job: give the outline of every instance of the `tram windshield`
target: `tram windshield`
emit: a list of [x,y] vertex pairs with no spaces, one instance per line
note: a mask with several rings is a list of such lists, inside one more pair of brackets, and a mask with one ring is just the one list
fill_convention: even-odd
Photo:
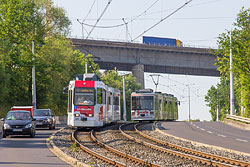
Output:
[[153,110],[154,108],[154,100],[153,102],[154,96],[133,96],[132,99],[132,110]]
[[94,105],[94,89],[78,88],[76,90],[75,88],[74,104],[77,105],[86,105],[84,106],[88,105],[86,106],[90,105]]

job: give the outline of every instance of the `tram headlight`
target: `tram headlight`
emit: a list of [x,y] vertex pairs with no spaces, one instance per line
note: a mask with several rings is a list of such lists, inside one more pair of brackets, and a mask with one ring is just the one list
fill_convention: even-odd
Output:
[[81,114],[77,113],[76,112],[75,117],[80,117],[80,115]]
[[93,117],[93,114],[89,114],[89,117]]

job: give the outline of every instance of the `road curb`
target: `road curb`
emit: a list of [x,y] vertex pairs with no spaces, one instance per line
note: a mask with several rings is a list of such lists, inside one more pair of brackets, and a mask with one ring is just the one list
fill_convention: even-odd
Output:
[[65,129],[63,128],[61,128],[61,129],[52,134],[49,138],[46,139],[46,144],[48,148],[52,153],[65,162],[70,165],[76,167],[90,167],[90,166],[86,164],[81,162],[74,158],[70,156],[69,156],[58,148],[53,142],[53,138],[55,135],[57,133]]
[[212,149],[216,149],[222,151],[238,154],[246,156],[250,156],[250,154],[248,153],[246,153],[234,150],[228,149],[222,147],[206,144],[190,140],[189,140],[179,137],[169,134],[165,132],[164,132],[158,128],[158,122],[155,127],[155,131],[156,131],[164,135],[175,138],[175,139],[180,140],[186,142],[190,142],[192,145],[202,147],[200,146],[207,147]]

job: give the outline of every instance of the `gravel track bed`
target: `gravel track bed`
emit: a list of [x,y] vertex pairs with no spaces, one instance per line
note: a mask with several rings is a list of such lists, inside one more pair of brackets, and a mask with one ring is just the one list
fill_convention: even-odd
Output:
[[97,138],[104,143],[120,151],[127,153],[132,156],[145,160],[151,163],[157,164],[161,166],[184,166],[188,167],[201,166],[203,166],[195,162],[189,160],[183,159],[155,150],[152,149],[146,146],[136,143],[133,141],[128,139],[121,134],[119,130],[119,126],[113,126],[112,129],[109,127],[104,128],[103,131],[99,132],[96,133]]
[[90,166],[97,167],[105,167],[109,166],[102,161],[81,150],[80,148],[74,146],[72,141],[71,140],[71,135],[73,131],[71,128],[66,128],[56,133],[55,134],[52,139],[53,142],[58,148],[69,156],[74,158],[81,162],[86,164]]
[[142,166],[140,165],[134,164],[134,163],[127,159],[119,156],[108,150],[98,145],[90,139],[89,134],[88,132],[80,132],[77,134],[77,138],[80,143],[95,152],[105,156],[113,160],[115,160],[122,163],[127,165],[130,166],[136,167],[137,166]]
[[160,134],[162,133],[157,132],[152,129],[152,124],[148,124],[142,127],[144,128],[139,130],[142,130],[142,132],[150,136],[170,143],[173,144],[188,148],[198,151],[211,154],[229,158],[247,162],[250,162],[250,157],[245,155],[233,153],[233,152],[226,151],[217,149],[210,147],[195,145],[190,142],[185,141],[178,139],[175,138],[171,136]]
[[[188,160],[178,159],[177,161],[173,161],[172,157],[161,152],[152,151],[152,149],[134,142],[128,139],[121,134],[118,129],[118,126],[111,127],[104,127],[102,132],[97,132],[98,139],[107,144],[123,152],[127,152],[129,154],[138,158],[145,159],[152,163],[158,164],[162,166],[202,166],[195,164],[187,163]],[[83,151],[79,148],[74,145],[71,141],[71,133],[74,131],[70,128],[64,128],[63,130],[59,131],[53,136],[52,141],[58,148],[69,156],[74,158],[81,162],[90,165],[88,166],[98,167],[111,166],[100,160]],[[238,154],[231,152],[217,149],[210,147],[195,145],[189,142],[174,138],[174,137],[162,134],[153,130],[152,128],[152,124],[148,124],[142,127],[144,128],[139,127],[140,130],[144,130],[142,132],[153,137],[167,142],[196,150],[202,152],[210,153],[212,154],[230,158],[248,162],[250,162],[250,157],[244,155]],[[162,159],[164,157],[165,162],[163,164]]]

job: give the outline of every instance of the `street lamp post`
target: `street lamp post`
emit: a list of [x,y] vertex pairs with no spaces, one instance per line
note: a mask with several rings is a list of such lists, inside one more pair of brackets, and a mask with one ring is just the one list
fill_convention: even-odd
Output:
[[34,41],[32,41],[32,52],[33,56],[32,58],[33,62],[32,73],[32,104],[35,110],[37,107],[37,105],[36,102],[37,104],[36,99],[36,89],[35,74],[35,64],[34,59],[35,61],[34,52]]
[[187,85],[188,87],[188,92],[189,106],[189,115],[188,119],[190,122],[191,118],[190,105],[190,89],[189,85]]
[[123,115],[124,121],[127,121],[126,112],[126,99],[125,92],[126,94],[125,89],[125,77],[123,74],[123,103],[124,111]]
[[232,31],[230,34],[230,115],[235,115],[234,106],[234,85],[233,74],[233,70],[232,72],[233,68],[233,60],[232,56],[233,58],[232,51],[232,39],[231,35],[232,37]]

